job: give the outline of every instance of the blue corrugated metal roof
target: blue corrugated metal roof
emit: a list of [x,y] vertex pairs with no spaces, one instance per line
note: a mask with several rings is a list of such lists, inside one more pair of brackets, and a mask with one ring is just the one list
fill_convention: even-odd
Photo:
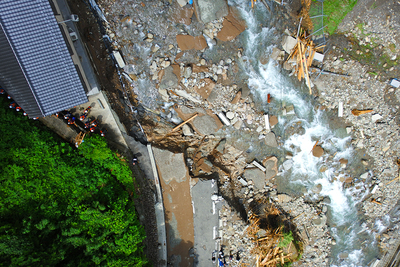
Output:
[[[36,113],[40,110],[42,116],[46,116],[65,109],[87,102],[88,100],[58,24],[48,0],[1,0],[0,9],[0,22],[2,30],[5,34],[7,42],[11,49],[0,50],[0,58],[6,58],[5,53],[12,51],[16,60],[10,60],[10,65],[4,63],[0,65],[0,81],[6,89],[30,116],[37,116]],[[26,86],[17,86],[18,81],[13,82],[12,79],[26,79]],[[17,66],[22,69],[22,74],[12,70]],[[32,99],[17,99],[23,97]],[[32,104],[36,103],[37,107]]]

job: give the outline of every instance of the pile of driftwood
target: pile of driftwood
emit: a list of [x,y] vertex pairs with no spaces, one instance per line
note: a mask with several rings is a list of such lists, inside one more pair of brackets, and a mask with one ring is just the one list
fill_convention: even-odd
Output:
[[309,68],[310,68],[316,52],[321,52],[325,45],[315,45],[313,41],[309,39],[310,35],[307,36],[306,32],[304,30],[303,33],[297,36],[297,43],[292,50],[291,53],[287,59],[287,61],[292,60],[296,61],[297,64],[295,70],[295,74],[300,82],[304,78],[309,89],[310,94],[312,93],[310,77]]
[[[249,236],[255,244],[254,248],[252,253],[256,255],[256,266],[266,266],[271,267],[281,263],[282,267],[286,262],[291,262],[290,258],[291,254],[287,254],[285,255],[282,248],[278,246],[279,242],[284,238],[282,232],[283,226],[276,229],[260,229],[260,218],[255,215],[251,215],[249,219],[250,223],[249,227],[247,228],[247,232]],[[276,208],[273,212],[280,213]],[[262,236],[259,234],[262,233]]]

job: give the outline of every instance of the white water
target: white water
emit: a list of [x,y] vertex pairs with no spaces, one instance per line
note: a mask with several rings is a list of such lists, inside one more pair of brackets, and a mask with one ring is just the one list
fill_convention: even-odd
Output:
[[[288,179],[292,188],[305,189],[311,198],[317,198],[311,191],[318,184],[322,186],[321,195],[330,199],[328,218],[332,234],[336,241],[336,245],[332,247],[331,266],[365,266],[376,254],[376,241],[373,233],[362,220],[358,213],[356,206],[369,191],[361,182],[352,188],[344,189],[343,183],[339,180],[349,176],[344,172],[339,172],[340,165],[336,163],[342,158],[348,159],[349,163],[353,162],[354,151],[350,143],[351,137],[339,138],[324,119],[324,113],[316,111],[299,86],[295,86],[289,75],[280,69],[276,62],[271,61],[264,66],[258,61],[262,51],[267,54],[272,51],[271,41],[277,40],[273,28],[261,28],[259,19],[267,20],[267,10],[259,2],[253,11],[248,5],[248,1],[237,0],[233,4],[239,8],[247,23],[248,29],[240,35],[245,46],[242,65],[248,76],[248,84],[253,93],[260,101],[265,108],[267,104],[267,95],[270,94],[278,103],[295,106],[296,117],[289,119],[280,115],[278,128],[283,132],[290,125],[300,120],[305,131],[303,135],[294,134],[285,141],[282,149],[293,154],[293,165],[290,170],[284,171],[282,175]],[[325,151],[325,156],[318,158],[313,156],[311,151],[317,139]],[[326,166],[327,170],[323,172],[319,171],[322,166]],[[274,114],[279,116],[280,112],[277,107]],[[335,155],[333,159],[328,155]],[[377,224],[377,228],[383,227]]]

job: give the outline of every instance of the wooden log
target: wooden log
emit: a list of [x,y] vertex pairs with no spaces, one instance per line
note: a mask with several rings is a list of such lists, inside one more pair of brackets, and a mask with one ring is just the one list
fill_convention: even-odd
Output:
[[377,204],[381,205],[383,204],[377,201],[373,198],[372,200],[371,198],[371,202]]
[[399,179],[400,181],[400,174],[399,176],[393,179],[387,183],[385,184],[387,185],[393,182],[397,179]]
[[171,133],[177,130],[184,125],[191,121],[198,116],[198,113],[197,113],[190,118],[180,124],[174,128],[172,129]]
[[351,111],[353,115],[358,116],[364,114],[369,113],[373,111],[372,109],[364,110],[358,110],[354,109]]
[[[306,212],[303,212],[301,213],[291,220],[294,221],[295,220],[305,213]],[[317,141],[317,143],[318,143],[318,142]]]

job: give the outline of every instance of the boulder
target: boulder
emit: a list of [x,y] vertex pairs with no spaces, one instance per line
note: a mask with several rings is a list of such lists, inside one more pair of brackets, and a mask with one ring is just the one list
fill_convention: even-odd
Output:
[[286,36],[283,37],[282,42],[282,46],[286,53],[290,54],[293,48],[297,45],[297,41],[294,37],[286,35]]
[[322,185],[320,184],[315,185],[312,189],[312,192],[316,194],[319,194],[322,190]]
[[[177,23],[181,23],[186,25],[190,25],[191,22],[192,24],[192,18],[194,10],[191,8],[184,7],[182,8],[176,9],[175,15],[173,16],[173,20]],[[185,0],[184,2],[186,2]]]
[[192,70],[192,72],[196,73],[203,72],[207,72],[209,71],[208,67],[204,66],[198,66],[195,64],[191,64]]
[[183,135],[186,136],[193,136],[193,133],[189,126],[186,124],[185,123],[182,127]]
[[226,117],[230,120],[232,120],[235,116],[235,114],[231,111],[229,111],[226,113]]
[[165,68],[161,79],[159,87],[160,89],[175,88],[178,86],[178,78],[174,73],[173,74],[174,70],[172,66],[168,66],[170,67]]
[[272,115],[273,116],[269,116],[269,123],[271,127],[272,127],[278,123],[278,118],[276,116]]
[[[218,117],[209,110],[206,111],[200,108],[188,108],[184,106],[179,107],[178,105],[175,105],[174,108],[180,118],[185,121],[197,113],[199,115],[189,123],[196,132],[202,135],[209,135],[214,133],[220,129],[223,125],[220,121]],[[177,92],[177,90],[174,91]]]
[[234,39],[242,32],[246,29],[244,22],[239,20],[232,15],[232,13],[229,14],[229,15],[224,18],[223,25],[222,29],[218,32],[217,37],[219,40],[224,41],[230,41]]
[[195,11],[196,16],[200,22],[204,23],[205,24],[211,22],[211,21],[219,19],[228,15],[228,6],[226,0],[194,0]]
[[345,168],[347,166],[348,162],[348,160],[343,158],[342,157],[339,161],[341,165],[342,168]]
[[182,7],[185,6],[188,2],[188,0],[177,0],[178,4]]
[[266,180],[269,180],[273,178],[277,175],[278,171],[278,166],[277,164],[278,160],[276,157],[273,156],[265,158],[262,163],[263,164],[266,170],[265,172]]
[[384,117],[379,114],[373,114],[371,118],[374,123],[377,122],[377,121],[382,119]]
[[293,164],[293,160],[289,159],[289,160],[284,161],[282,165],[283,165],[283,169],[286,171],[290,170],[292,168]]
[[316,145],[312,151],[313,156],[317,157],[321,157],[324,153],[324,149],[320,146],[317,145],[317,147]]
[[278,144],[276,140],[275,134],[272,131],[268,133],[265,136],[265,144],[272,147],[278,147]]
[[286,115],[295,115],[295,113],[294,106],[292,105],[287,106],[285,107]]
[[284,59],[284,52],[279,49],[275,47],[274,47],[270,57],[271,57],[271,59],[279,61]]
[[233,124],[235,125],[233,125],[235,129],[239,130],[241,127],[243,123],[244,122],[240,119],[239,119]]
[[197,84],[194,88],[195,91],[200,95],[201,95],[204,100],[208,99],[208,98],[213,90],[215,86],[215,82],[208,78],[204,79],[205,80],[200,81],[200,83],[204,82],[206,84],[202,87],[198,87]]
[[163,150],[155,147],[153,147],[154,156],[159,172],[160,179],[163,179],[166,184],[168,184],[173,181],[180,183],[187,180],[189,176],[188,171],[185,164],[184,154],[180,153],[174,153],[167,150]]
[[190,78],[190,77],[192,73],[192,69],[189,65],[189,67],[186,67],[184,70],[184,75],[183,73],[184,78]]
[[241,98],[242,94],[241,90],[239,90],[231,102],[231,104],[237,104]]
[[215,150],[222,154],[223,153],[224,153],[226,143],[226,139],[222,139],[215,148]]
[[252,180],[254,184],[254,186],[258,189],[263,189],[264,187],[265,182],[266,178],[265,173],[260,170],[261,169],[255,168],[248,168],[250,169],[245,169],[243,175],[244,177],[247,181]]
[[216,122],[215,118],[212,117],[208,115],[205,115],[201,116],[197,116],[192,122],[193,126],[199,134],[204,135],[209,135],[213,134],[218,130],[218,126]]
[[201,50],[207,47],[208,46],[207,43],[206,39],[202,35],[194,37],[190,35],[177,35],[176,38],[179,48],[184,51],[187,50],[195,49],[197,50]]
[[166,89],[161,89],[160,87],[159,92],[160,94],[163,100],[163,101],[167,102],[169,101],[169,97],[168,93]]
[[280,194],[278,195],[277,196],[277,201],[281,203],[283,203],[290,202],[292,199],[293,198],[288,195],[284,194]]

